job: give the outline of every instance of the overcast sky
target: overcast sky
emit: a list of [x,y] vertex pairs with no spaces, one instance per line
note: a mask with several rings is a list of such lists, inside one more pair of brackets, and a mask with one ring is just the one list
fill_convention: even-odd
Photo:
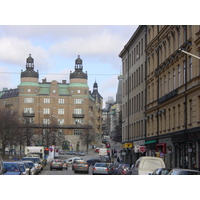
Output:
[[9,88],[17,88],[17,86],[20,82],[20,74],[21,70],[25,70],[26,60],[30,53],[34,60],[34,69],[39,71],[39,81],[46,77],[48,81],[56,80],[59,82],[66,79],[69,83],[69,75],[70,71],[74,71],[75,61],[79,55],[83,62],[83,71],[88,73],[88,84],[91,91],[93,90],[93,86],[95,79],[98,84],[98,91],[104,99],[104,101],[111,95],[115,101],[118,83],[118,77],[121,71],[122,64],[121,60],[118,56],[120,52],[128,41],[138,26],[136,25],[30,25],[18,25],[14,26],[10,25],[5,26],[1,25],[0,28],[0,91],[5,87]]

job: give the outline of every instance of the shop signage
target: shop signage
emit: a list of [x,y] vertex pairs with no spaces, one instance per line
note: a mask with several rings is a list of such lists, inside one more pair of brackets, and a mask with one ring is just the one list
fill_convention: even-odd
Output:
[[139,151],[143,153],[146,152],[146,146],[140,146],[139,149]]
[[124,143],[123,145],[122,143],[122,148],[129,148],[133,147],[133,144],[131,143]]

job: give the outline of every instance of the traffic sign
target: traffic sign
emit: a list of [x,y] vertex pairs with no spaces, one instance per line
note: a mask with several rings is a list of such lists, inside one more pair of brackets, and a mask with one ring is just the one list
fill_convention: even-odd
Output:
[[146,150],[146,146],[140,146],[139,148],[139,152],[140,152],[144,153]]

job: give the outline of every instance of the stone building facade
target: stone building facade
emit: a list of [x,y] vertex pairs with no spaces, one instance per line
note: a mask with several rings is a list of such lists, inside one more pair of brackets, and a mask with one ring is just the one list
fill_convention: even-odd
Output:
[[[199,126],[200,110],[199,108],[200,104],[200,59],[200,25],[149,25],[145,27],[145,33],[137,35],[143,26],[139,26],[120,54],[123,65],[124,73],[123,102],[124,107],[123,112],[125,123],[129,129],[123,129],[123,143],[133,143],[133,147],[128,151],[135,151],[134,144],[139,136],[143,142],[138,146],[145,146],[146,150],[142,155],[162,157],[169,168],[175,167],[190,168],[200,168],[200,147],[199,134],[200,130]],[[145,66],[144,71],[144,89],[138,91],[145,91],[144,100],[144,104],[145,109],[142,110],[144,123],[144,135],[140,134],[139,130],[130,128],[132,124],[137,123],[135,118],[139,115],[133,111],[133,118],[131,118],[132,107],[130,107],[132,98],[138,89],[133,86],[138,78],[131,78],[131,67],[137,69],[136,64],[131,66],[131,60],[137,60],[137,54],[131,55],[132,49],[131,44],[137,43],[138,39],[145,34],[144,59]],[[133,101],[133,107],[138,107],[138,102],[136,97]],[[130,111],[128,114],[126,105],[129,105]],[[131,84],[128,89],[127,83]],[[128,54],[130,60],[128,63]],[[133,137],[129,136],[133,133]],[[130,53],[125,54],[125,51]],[[129,68],[129,77],[128,75]]]

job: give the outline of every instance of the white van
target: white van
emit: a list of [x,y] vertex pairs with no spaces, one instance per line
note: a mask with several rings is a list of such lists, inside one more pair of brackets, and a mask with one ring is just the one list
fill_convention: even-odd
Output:
[[155,169],[160,168],[164,168],[166,167],[164,162],[162,158],[146,156],[142,156],[144,157],[141,157],[136,161],[135,166],[132,172],[133,175],[148,175],[148,174],[153,172]]

